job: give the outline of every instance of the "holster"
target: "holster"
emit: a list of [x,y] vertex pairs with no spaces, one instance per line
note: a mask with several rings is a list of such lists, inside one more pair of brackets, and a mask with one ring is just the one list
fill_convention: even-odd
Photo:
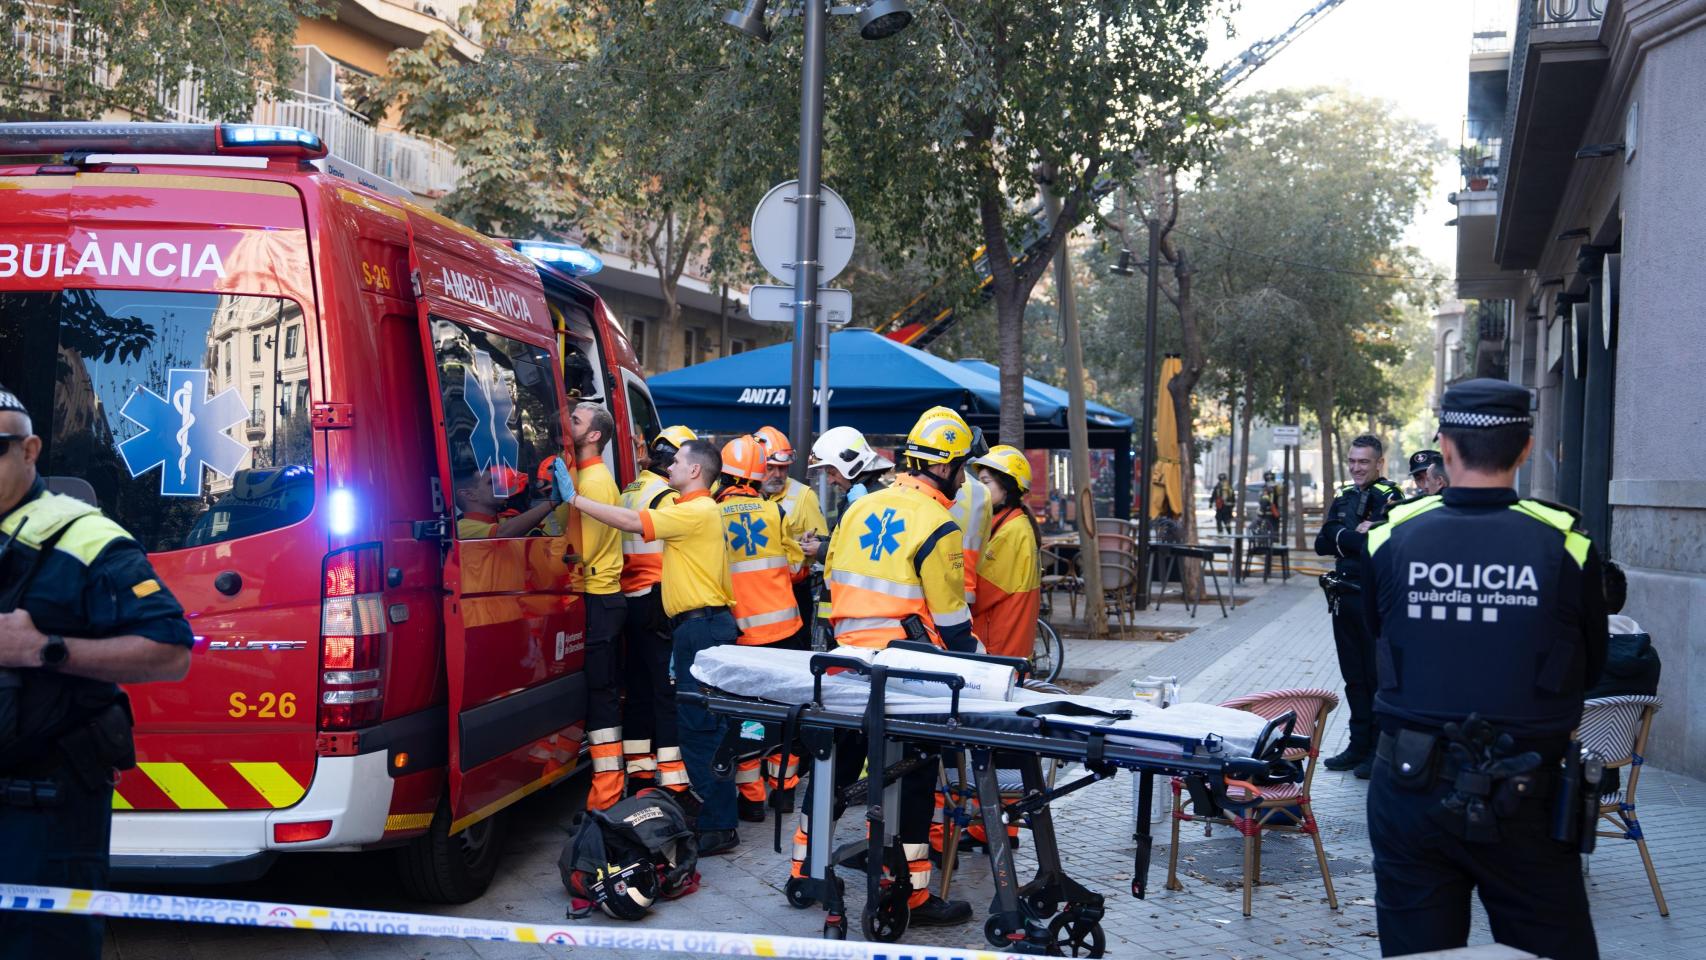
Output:
[[1391,749],[1390,770],[1396,785],[1404,789],[1419,792],[1429,789],[1438,777],[1439,749],[1439,738],[1432,733],[1406,728],[1391,738]]
[[114,772],[135,768],[136,760],[132,733],[133,719],[128,699],[122,692],[118,699],[95,715],[92,719],[62,736],[58,745],[66,770],[89,790],[98,790],[114,784]]

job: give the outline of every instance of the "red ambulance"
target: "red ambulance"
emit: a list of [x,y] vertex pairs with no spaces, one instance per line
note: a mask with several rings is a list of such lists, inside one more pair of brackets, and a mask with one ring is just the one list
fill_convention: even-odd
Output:
[[118,878],[230,880],[258,877],[282,851],[394,849],[403,889],[421,899],[459,903],[479,895],[495,873],[503,809],[577,769],[584,733],[583,619],[572,516],[544,505],[534,478],[543,460],[562,451],[568,411],[577,398],[606,401],[622,432],[607,454],[622,481],[632,478],[634,439],[657,431],[656,416],[632,350],[603,302],[579,279],[598,259],[574,247],[493,240],[410,202],[407,193],[330,157],[316,135],[292,128],[239,125],[0,123],[0,380],[28,404],[45,444],[40,466],[52,489],[91,500],[138,538],[188,614],[198,645],[186,680],[132,688],[139,765],[116,786],[113,855]]

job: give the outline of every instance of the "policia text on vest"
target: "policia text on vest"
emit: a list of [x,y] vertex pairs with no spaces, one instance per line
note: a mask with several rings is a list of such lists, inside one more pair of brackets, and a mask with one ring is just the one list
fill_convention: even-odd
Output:
[[[0,620],[0,852],[0,882],[100,888],[106,886],[114,772],[135,766],[128,702],[113,681],[134,682],[182,677],[188,667],[192,637],[179,604],[157,578],[139,544],[90,504],[46,492],[31,463],[22,499],[7,494],[20,474],[21,444],[10,440],[0,459]],[[94,960],[101,955],[100,918],[6,912],[0,915],[0,958],[53,957],[57,960]]]

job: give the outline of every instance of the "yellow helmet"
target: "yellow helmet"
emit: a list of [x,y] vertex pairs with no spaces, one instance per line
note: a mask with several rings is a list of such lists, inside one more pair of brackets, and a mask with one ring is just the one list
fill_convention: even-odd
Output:
[[950,463],[966,457],[970,451],[973,437],[971,429],[961,415],[947,407],[937,406],[924,411],[907,436],[904,454],[917,460],[932,463]]
[[1032,480],[1032,472],[1030,464],[1023,452],[1010,445],[1002,444],[994,447],[984,456],[971,461],[971,466],[986,468],[1011,477],[1016,483],[1020,493],[1028,493]]
[[675,425],[664,428],[653,441],[654,446],[660,443],[667,443],[678,449],[689,441],[698,439],[697,434],[689,428],[681,425]]

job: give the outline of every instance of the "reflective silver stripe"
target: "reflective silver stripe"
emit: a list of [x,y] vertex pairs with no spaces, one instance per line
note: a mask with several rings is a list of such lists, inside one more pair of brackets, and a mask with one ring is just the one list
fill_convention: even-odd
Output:
[[932,611],[931,618],[938,627],[959,625],[970,621],[971,615],[969,608],[961,608],[960,610],[944,613]]
[[[767,759],[765,763],[765,770],[767,775],[773,779],[778,776],[778,769],[780,765],[778,761],[774,759]],[[799,765],[796,759],[787,765],[785,779],[792,779],[797,775]]]
[[871,629],[893,628],[898,629],[902,626],[900,619],[894,618],[873,617],[869,618],[850,618],[834,621],[834,633],[838,636],[847,633]]
[[843,570],[831,570],[830,581],[837,584],[869,590],[904,599],[923,599],[925,595],[921,585],[900,583],[870,575]]
[[798,618],[798,607],[789,607],[779,610],[736,619],[737,628],[745,629],[779,623]]
[[650,739],[638,740],[623,739],[622,744],[623,750],[625,754],[630,755],[649,754],[651,751],[651,743]]
[[655,773],[657,769],[657,764],[650,756],[629,758],[626,763],[626,769],[629,774],[644,773]]
[[595,773],[606,773],[621,772],[622,766],[620,757],[610,757],[606,758],[594,757],[592,761],[592,768]]
[[659,747],[656,752],[656,760],[661,763],[670,762],[680,762],[682,758],[681,752],[679,747]]
[[612,727],[592,731],[589,735],[590,744],[599,745],[617,742],[621,737],[620,727]]
[[660,554],[664,551],[662,541],[648,541],[638,538],[631,539],[624,537],[622,544],[623,553],[627,555]]
[[753,572],[784,567],[788,566],[788,559],[783,556],[772,557],[738,561],[730,565],[730,573],[735,574]]
[[760,779],[760,771],[755,767],[749,768],[737,767],[733,781],[737,784],[756,782]]
[[624,596],[630,598],[637,598],[646,596],[652,592],[656,585],[654,584],[641,590],[631,591],[624,591]]
[[678,769],[674,770],[660,768],[658,778],[660,785],[668,787],[688,784],[689,779],[685,770]]

